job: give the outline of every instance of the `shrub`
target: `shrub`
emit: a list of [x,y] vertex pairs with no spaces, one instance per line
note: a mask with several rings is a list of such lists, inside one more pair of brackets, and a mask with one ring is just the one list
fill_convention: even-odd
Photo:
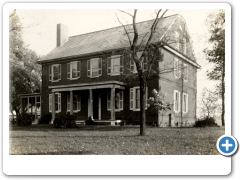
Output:
[[17,125],[20,126],[30,126],[32,123],[33,116],[26,113],[24,113],[20,114],[17,118]]
[[85,122],[86,125],[94,125],[95,122],[94,121],[92,117],[88,117],[88,118]]
[[52,118],[52,114],[51,113],[47,113],[49,114],[46,114],[42,116],[41,117],[38,123],[39,124],[49,124],[51,122]]
[[57,116],[54,120],[54,126],[57,128],[71,128],[76,127],[76,116],[70,115],[66,114],[68,115],[64,115],[64,116],[62,115],[58,117]]
[[205,117],[205,118],[197,120],[194,125],[194,127],[219,127],[217,123],[216,123],[214,118],[212,117]]

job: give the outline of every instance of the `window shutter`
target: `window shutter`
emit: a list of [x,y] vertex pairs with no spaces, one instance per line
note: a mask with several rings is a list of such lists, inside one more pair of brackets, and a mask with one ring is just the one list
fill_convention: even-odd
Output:
[[176,49],[179,50],[179,44],[180,46],[179,39],[179,34],[176,30],[175,32],[175,37],[176,45]]
[[82,96],[78,95],[78,97],[77,101],[78,99],[77,104],[77,110],[80,111],[81,109],[80,102],[81,104],[81,97]]
[[81,62],[79,60],[77,63],[77,75],[79,79],[81,75],[81,73],[80,75],[81,67]]
[[90,60],[87,60],[87,77],[90,77],[91,72],[90,67]]
[[123,66],[124,60],[124,56],[122,56],[124,55],[120,56],[120,73],[123,74]]
[[133,106],[134,101],[134,97],[133,99],[134,93],[134,88],[130,88],[130,110],[133,110],[134,108],[134,104]]
[[174,76],[177,77],[178,77],[178,59],[176,58],[174,58]]
[[49,94],[49,112],[52,112],[52,94]]
[[188,81],[188,65],[186,64],[184,64],[184,80],[187,81]]
[[123,110],[123,98],[124,100],[123,95],[124,95],[122,90],[121,92],[120,90],[120,110]]
[[111,57],[108,57],[107,60],[107,74],[110,75],[111,75]]
[[67,111],[70,111],[70,95],[67,95]]
[[61,112],[61,93],[58,93],[58,112]]
[[58,73],[59,71],[58,75],[58,79],[61,80],[61,64],[59,64],[58,67]]
[[52,81],[52,66],[50,64],[49,69],[49,81]]
[[110,93],[107,93],[107,110],[111,110],[111,97]]
[[99,65],[99,71],[98,75],[101,76],[102,74],[102,59],[100,57],[98,61]]
[[178,78],[181,78],[181,74],[182,66],[182,61],[180,59],[178,62]]
[[67,79],[70,79],[70,63],[67,63]]
[[184,38],[183,41],[183,53],[186,54],[186,38]]
[[186,94],[186,114],[188,111],[188,94]]
[[178,107],[178,112],[180,112],[180,101],[181,95],[180,97],[180,92],[176,92],[178,93],[178,101],[177,99]]

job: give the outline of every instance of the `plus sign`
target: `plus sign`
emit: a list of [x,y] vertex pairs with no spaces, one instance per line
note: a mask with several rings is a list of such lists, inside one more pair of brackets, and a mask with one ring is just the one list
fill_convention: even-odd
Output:
[[226,140],[226,144],[222,144],[222,146],[226,148],[226,152],[227,151],[230,149],[228,148],[233,146],[233,144],[229,144],[229,140]]

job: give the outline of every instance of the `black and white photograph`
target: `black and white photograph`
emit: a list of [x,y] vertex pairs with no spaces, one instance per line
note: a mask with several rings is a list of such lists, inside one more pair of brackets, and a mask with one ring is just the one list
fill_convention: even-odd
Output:
[[[57,158],[63,155],[75,155],[72,157],[86,158],[92,155],[120,155],[120,159],[124,155],[154,155],[168,157],[172,155],[192,155],[209,157],[222,155],[216,146],[218,138],[226,134],[225,121],[232,120],[226,118],[227,97],[232,98],[225,91],[225,82],[232,80],[226,78],[227,74],[225,62],[225,29],[229,32],[232,28],[227,26],[230,18],[225,18],[227,8],[192,8],[160,8],[120,8],[122,7],[100,9],[92,8],[65,8],[8,8],[9,60],[9,156],[34,157],[40,155],[45,158],[52,157]],[[233,148],[228,139],[224,145],[226,151]]]

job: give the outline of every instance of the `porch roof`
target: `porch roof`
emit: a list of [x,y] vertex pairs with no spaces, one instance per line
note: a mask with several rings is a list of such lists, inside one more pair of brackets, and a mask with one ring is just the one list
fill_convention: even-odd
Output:
[[41,93],[32,93],[28,94],[19,94],[20,97],[30,97],[41,96]]
[[72,84],[64,85],[50,86],[47,88],[52,89],[52,92],[72,91],[77,90],[97,89],[110,88],[114,88],[125,89],[126,83],[124,83],[120,81],[101,81],[103,82],[98,82],[82,83]]

